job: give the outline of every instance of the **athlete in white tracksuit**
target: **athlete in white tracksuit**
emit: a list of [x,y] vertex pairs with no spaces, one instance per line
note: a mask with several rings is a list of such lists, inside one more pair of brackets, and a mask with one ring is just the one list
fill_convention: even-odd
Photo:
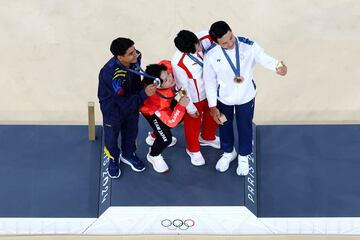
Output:
[[[238,162],[237,175],[247,175],[249,171],[248,157],[252,151],[252,121],[253,117],[256,91],[256,85],[253,76],[254,65],[258,63],[264,67],[277,73],[283,76],[287,73],[287,68],[283,63],[266,54],[262,48],[255,42],[243,37],[235,37],[230,28],[225,22],[220,21],[213,24],[210,29],[209,33],[212,39],[219,44],[205,54],[203,74],[205,83],[205,89],[211,114],[217,123],[221,124],[220,113],[224,114],[227,120],[224,124],[220,125],[220,136],[221,148],[224,152],[223,156],[217,161],[216,168],[218,171],[223,172],[227,170],[231,161],[238,157]],[[234,146],[234,138],[233,127],[234,109],[238,132],[238,156]]]

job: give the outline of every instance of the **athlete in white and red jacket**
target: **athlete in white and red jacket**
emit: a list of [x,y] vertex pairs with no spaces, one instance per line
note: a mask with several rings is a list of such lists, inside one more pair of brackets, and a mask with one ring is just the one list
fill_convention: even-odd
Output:
[[[203,58],[207,51],[216,45],[205,30],[196,34],[187,30],[182,30],[177,35],[174,40],[175,45],[178,49],[174,55],[171,62],[176,83],[177,86],[183,88],[190,99],[190,101],[186,109],[186,113],[184,117],[184,127],[186,142],[186,151],[191,159],[191,163],[196,166],[200,166],[205,164],[205,161],[200,151],[200,145],[205,146],[211,146],[218,149],[220,148],[220,143],[219,139],[216,135],[217,124],[211,116],[206,97],[203,76]],[[202,130],[200,135],[200,129]]]

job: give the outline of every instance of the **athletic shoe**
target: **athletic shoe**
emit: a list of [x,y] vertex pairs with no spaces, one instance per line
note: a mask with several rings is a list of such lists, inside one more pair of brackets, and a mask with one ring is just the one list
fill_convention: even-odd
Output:
[[119,167],[119,162],[118,160],[110,159],[109,162],[107,170],[107,172],[109,176],[109,177],[114,179],[119,178],[120,174],[121,176],[121,171]]
[[205,164],[205,160],[202,155],[200,151],[196,152],[190,152],[187,148],[186,150],[187,154],[189,155],[191,159],[191,163],[195,166],[201,166]]
[[216,170],[220,172],[224,172],[228,170],[231,161],[232,162],[237,156],[237,152],[236,154],[235,147],[231,153],[226,153],[226,151],[218,161],[215,168],[216,168]]
[[218,136],[217,137],[216,135],[214,140],[204,140],[201,136],[200,134],[199,136],[199,142],[201,146],[210,146],[217,149],[220,149],[220,140]]
[[238,166],[236,171],[237,175],[242,176],[246,176],[249,172],[249,165],[248,161],[249,155],[244,156],[238,155]]
[[145,170],[145,166],[143,162],[137,157],[135,153],[130,157],[128,158],[124,158],[121,154],[120,156],[120,160],[131,167],[133,171],[140,172],[144,171]]
[[166,163],[161,154],[160,154],[157,156],[151,156],[150,153],[150,147],[149,152],[147,155],[147,159],[152,165],[154,170],[159,173],[163,173],[168,171],[169,169],[168,165]]

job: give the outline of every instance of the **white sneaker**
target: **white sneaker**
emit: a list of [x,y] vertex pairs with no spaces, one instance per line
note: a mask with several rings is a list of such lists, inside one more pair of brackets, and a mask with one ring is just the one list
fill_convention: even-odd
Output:
[[201,136],[201,134],[200,134],[198,139],[200,143],[201,146],[210,146],[217,149],[220,149],[220,140],[218,136],[215,136],[215,139],[210,141],[206,140],[204,140]]
[[[152,137],[151,132],[148,132],[148,135],[145,140],[148,146],[152,146],[155,140],[156,139]],[[177,140],[173,135],[172,137],[172,141],[169,145],[168,147],[174,146],[177,142]]]
[[200,166],[205,165],[205,160],[202,155],[200,151],[196,152],[190,152],[187,148],[186,150],[187,154],[189,155],[191,159],[191,163],[195,166]]
[[237,154],[234,147],[234,150],[230,153],[226,153],[226,151],[218,161],[215,168],[216,168],[216,170],[220,172],[224,172],[228,170],[230,163],[231,162],[236,159]]
[[169,168],[168,166],[164,160],[161,154],[157,156],[151,156],[150,154],[150,150],[149,148],[149,153],[147,155],[147,159],[152,165],[154,170],[159,173],[163,173],[169,170]]
[[248,175],[249,171],[249,166],[248,159],[249,155],[244,156],[238,155],[238,166],[236,171],[237,175],[241,176],[245,176]]

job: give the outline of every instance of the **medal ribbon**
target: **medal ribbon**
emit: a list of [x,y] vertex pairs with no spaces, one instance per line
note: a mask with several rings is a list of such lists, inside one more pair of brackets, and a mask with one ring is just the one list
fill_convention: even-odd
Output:
[[146,77],[153,79],[156,79],[156,77],[154,77],[146,73],[141,67],[138,63],[139,62],[135,63],[135,66],[139,69],[141,70],[139,71],[135,71],[137,70],[131,69],[126,67],[117,60],[118,64],[120,64],[120,66],[126,70],[138,75]]
[[236,64],[236,68],[234,65],[229,56],[226,52],[224,48],[222,48],[222,50],[226,58],[234,73],[236,77],[239,77],[240,75],[240,69],[239,52],[239,45],[237,39],[235,39],[235,52]]
[[202,67],[203,67],[203,63],[198,59],[192,55],[188,53],[187,52],[187,56]]

